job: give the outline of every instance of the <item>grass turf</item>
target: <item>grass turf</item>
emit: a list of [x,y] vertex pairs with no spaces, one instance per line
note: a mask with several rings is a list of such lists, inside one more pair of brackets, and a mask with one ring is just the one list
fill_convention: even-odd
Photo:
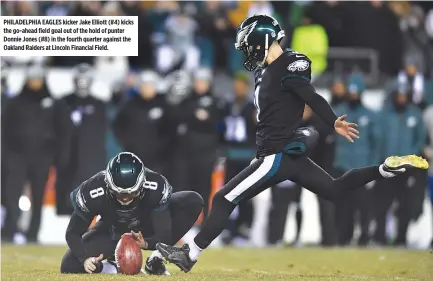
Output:
[[[1,253],[1,281],[18,281],[27,280],[31,281],[86,280],[132,280],[136,279],[155,280],[169,279],[179,281],[187,280],[191,281],[202,280],[215,281],[246,280],[250,281],[267,280],[273,281],[282,280],[334,280],[338,281],[357,280],[433,280],[433,253],[426,251],[409,251],[389,249],[361,249],[322,249],[314,248],[292,249],[234,249],[230,248],[206,251],[201,255],[200,260],[189,274],[185,274],[172,265],[167,266],[172,275],[162,277],[145,275],[131,276],[107,275],[96,274],[92,275],[59,275],[59,266],[65,247],[33,246],[16,247],[12,246],[2,246]],[[144,253],[146,258],[148,253]]]

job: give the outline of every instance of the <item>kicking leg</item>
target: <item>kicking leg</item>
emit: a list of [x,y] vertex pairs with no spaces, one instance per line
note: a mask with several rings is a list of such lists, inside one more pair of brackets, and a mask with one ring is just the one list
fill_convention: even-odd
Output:
[[305,188],[326,199],[335,201],[343,197],[351,191],[365,185],[372,181],[387,178],[391,178],[404,173],[409,169],[417,168],[424,169],[428,169],[428,162],[420,157],[412,155],[410,156],[394,157],[388,157],[383,164],[355,169],[350,170],[337,179],[332,178],[329,174],[316,164],[310,158],[300,158],[296,161],[300,168],[300,172],[292,179]]
[[[160,243],[158,243],[156,247],[167,260],[175,264],[185,272],[190,271],[202,250],[209,246],[210,243],[222,232],[231,213],[238,204],[253,197],[270,186],[284,180],[284,169],[280,169],[280,166],[288,166],[287,160],[289,161],[287,156],[283,157],[282,153],[271,155],[256,160],[231,180],[221,189],[214,195],[212,208],[200,231],[191,245],[185,244],[180,248],[174,247]],[[281,163],[283,159],[285,163]]]
[[[340,178],[335,180],[308,158],[302,157],[295,159],[284,154],[280,153],[258,159],[240,173],[215,194],[212,209],[198,234],[191,245],[185,244],[180,248],[159,243],[155,246],[167,260],[175,264],[185,272],[189,272],[192,268],[201,252],[220,234],[236,205],[255,196],[268,187],[290,178],[315,193],[328,199],[337,199],[349,190],[358,186],[362,186],[371,181],[385,177],[391,177],[404,172],[409,168],[428,168],[428,164],[418,163],[419,158],[402,157],[388,158],[383,165],[363,168],[349,171]],[[298,176],[293,176],[294,171]]]
[[350,170],[337,179],[332,178],[329,174],[316,164],[310,158],[304,158],[298,162],[300,162],[301,171],[292,179],[294,181],[312,192],[328,200],[334,201],[342,197],[353,189],[363,186],[369,182],[383,178],[383,177],[379,170],[379,166],[373,166],[357,169]]

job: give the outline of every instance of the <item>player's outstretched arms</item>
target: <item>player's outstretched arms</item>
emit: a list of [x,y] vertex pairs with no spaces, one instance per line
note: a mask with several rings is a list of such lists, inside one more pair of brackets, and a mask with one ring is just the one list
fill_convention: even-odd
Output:
[[353,138],[359,138],[358,136],[359,132],[355,128],[357,125],[354,123],[349,123],[345,121],[346,115],[344,115],[338,118],[329,103],[320,95],[316,92],[314,88],[309,81],[301,78],[293,77],[295,78],[288,78],[283,80],[282,84],[284,88],[296,94],[304,100],[306,104],[310,106],[313,111],[326,123],[331,127],[339,134],[347,139],[348,141],[353,142]]
[[317,93],[311,83],[305,79],[295,77],[291,78],[287,78],[282,81],[282,85],[284,89],[299,96],[306,104],[310,106],[314,113],[315,113],[326,123],[331,127],[334,128],[334,124],[337,119],[337,117],[334,111],[327,101],[322,96]]

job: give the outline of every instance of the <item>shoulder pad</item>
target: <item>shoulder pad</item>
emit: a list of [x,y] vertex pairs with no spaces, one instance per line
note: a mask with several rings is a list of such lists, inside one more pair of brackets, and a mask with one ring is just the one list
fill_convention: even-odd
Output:
[[105,178],[105,174],[103,171],[96,174],[84,182],[71,193],[70,197],[72,205],[77,212],[83,217],[87,218],[91,218],[99,212],[99,208],[105,199],[106,197]]
[[311,61],[307,56],[292,50],[288,50],[290,51],[285,52],[286,60],[286,67],[287,75],[291,75],[294,77],[298,77],[306,79],[311,82]]

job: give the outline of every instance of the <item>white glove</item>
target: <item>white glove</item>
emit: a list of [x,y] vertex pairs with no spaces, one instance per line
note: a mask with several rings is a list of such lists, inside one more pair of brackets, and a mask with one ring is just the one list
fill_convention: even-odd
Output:
[[104,258],[102,254],[100,254],[99,257],[90,257],[85,260],[84,264],[84,268],[87,273],[92,274],[96,269],[97,264],[101,262]]

